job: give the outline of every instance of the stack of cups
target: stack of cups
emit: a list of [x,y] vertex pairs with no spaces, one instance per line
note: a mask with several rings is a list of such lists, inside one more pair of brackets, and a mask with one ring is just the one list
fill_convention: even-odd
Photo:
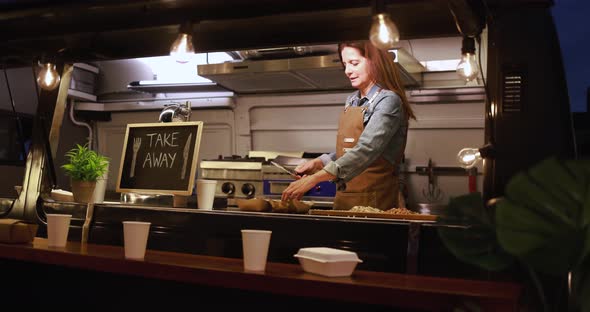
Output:
[[272,231],[264,230],[253,230],[245,229],[241,231],[242,237],[244,268],[245,271],[265,271],[270,240]]
[[68,214],[46,214],[47,220],[47,226],[48,246],[53,247],[65,247],[66,245],[69,231],[69,227],[72,215]]
[[127,221],[123,221],[124,231],[124,241],[125,259],[131,259],[140,260],[144,259],[145,255],[149,232],[151,222]]

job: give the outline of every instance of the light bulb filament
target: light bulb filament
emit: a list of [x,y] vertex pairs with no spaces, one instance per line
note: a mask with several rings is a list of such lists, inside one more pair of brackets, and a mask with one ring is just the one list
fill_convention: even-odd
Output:
[[460,165],[464,168],[468,169],[474,167],[480,159],[482,159],[479,149],[473,148],[464,148],[458,153],[457,158],[457,159]]
[[56,89],[60,82],[60,77],[56,70],[56,66],[51,63],[45,63],[41,65],[43,67],[38,74],[37,78],[37,82],[42,89],[50,91]]
[[382,16],[380,16],[379,21],[379,38],[382,43],[387,43],[390,38],[391,38],[391,34],[388,29],[387,25],[386,25],[384,20]]
[[188,34],[184,33],[180,33],[177,38],[174,42],[171,47],[170,54],[179,63],[185,63],[189,62],[191,58],[194,53],[194,47],[192,41],[192,36]]
[[477,60],[475,58],[475,54],[469,53],[464,53],[457,67],[458,74],[462,77],[467,81],[470,81],[476,78],[479,72]]
[[462,159],[463,164],[464,163],[468,163],[471,162],[476,159],[475,155],[471,154],[467,155],[464,155]]
[[381,49],[388,49],[393,48],[394,44],[399,41],[399,32],[396,26],[390,18],[388,14],[381,13],[374,16],[372,25],[370,31],[370,39],[373,45]]

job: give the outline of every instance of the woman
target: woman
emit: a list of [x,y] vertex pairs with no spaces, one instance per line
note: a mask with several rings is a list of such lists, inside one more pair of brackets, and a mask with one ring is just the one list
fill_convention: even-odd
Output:
[[282,200],[299,199],[320,181],[332,181],[338,184],[338,189],[334,202],[334,209],[347,210],[355,206],[369,206],[385,210],[398,207],[398,194],[399,190],[398,167],[403,157],[407,136],[409,118],[416,118],[405,96],[404,90],[391,54],[376,48],[368,41],[340,44],[338,49],[345,73],[356,91],[348,97],[343,111],[340,116],[335,153],[324,154],[297,167],[295,171],[304,176],[290,184],[282,193]]

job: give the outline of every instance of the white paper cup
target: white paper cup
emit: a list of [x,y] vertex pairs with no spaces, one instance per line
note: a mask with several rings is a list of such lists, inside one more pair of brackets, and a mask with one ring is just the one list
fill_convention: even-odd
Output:
[[148,238],[151,222],[127,221],[123,221],[124,231],[124,242],[125,258],[130,259],[144,259]]
[[197,182],[197,190],[196,188],[198,209],[202,209],[211,210],[213,209],[213,204],[215,195],[217,180],[212,180],[198,179]]
[[242,235],[244,270],[249,271],[265,271],[270,240],[272,231],[264,230],[250,230],[246,229],[241,231]]
[[48,246],[53,247],[66,247],[67,239],[69,231],[69,227],[72,215],[68,214],[46,214],[47,220],[47,228],[48,242]]
[[93,195],[93,202],[96,203],[103,203],[106,191],[106,187],[108,179],[109,169],[109,164],[107,164],[106,170],[104,174],[99,178],[98,177],[97,181]]

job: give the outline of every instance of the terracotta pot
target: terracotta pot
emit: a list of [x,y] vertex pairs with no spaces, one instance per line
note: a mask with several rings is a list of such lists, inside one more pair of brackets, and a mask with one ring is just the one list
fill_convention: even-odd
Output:
[[96,181],[79,181],[71,180],[71,184],[73,196],[75,202],[86,203],[91,203],[93,199],[93,195],[96,184]]

